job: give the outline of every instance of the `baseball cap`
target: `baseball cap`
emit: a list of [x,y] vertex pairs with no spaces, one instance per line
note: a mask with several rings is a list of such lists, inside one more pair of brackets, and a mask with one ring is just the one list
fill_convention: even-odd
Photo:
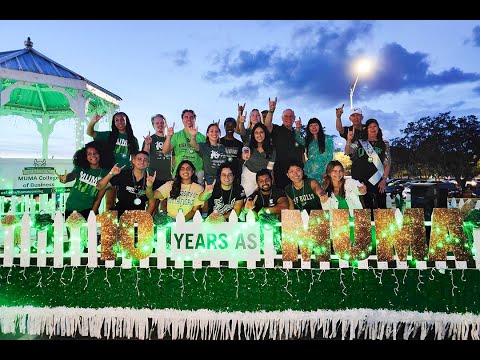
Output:
[[357,114],[358,114],[362,115],[362,111],[361,108],[357,107],[356,107],[352,109],[350,113],[350,115]]

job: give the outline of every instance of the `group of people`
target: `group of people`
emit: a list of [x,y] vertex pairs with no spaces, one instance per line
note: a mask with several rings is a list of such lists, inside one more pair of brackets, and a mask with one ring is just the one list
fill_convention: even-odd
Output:
[[[87,128],[87,134],[94,139],[74,154],[74,168],[70,173],[58,176],[61,182],[75,181],[66,204],[66,216],[76,210],[86,218],[91,209],[97,214],[102,197],[106,194],[106,210],[117,210],[119,217],[125,210],[145,210],[153,216],[159,211],[164,211],[174,219],[181,210],[186,220],[190,220],[198,209],[207,215],[213,212],[223,215],[227,220],[232,210],[238,215],[252,211],[259,216],[263,213],[276,214],[280,218],[282,209],[296,209],[309,211],[313,209],[349,209],[352,215],[354,208],[386,208],[385,186],[390,168],[390,156],[388,144],[382,137],[382,132],[376,119],[369,119],[364,125],[361,108],[352,109],[350,115],[351,126],[344,126],[342,122],[343,106],[336,109],[336,129],[346,141],[345,151],[352,159],[351,178],[345,178],[345,169],[341,162],[334,160],[333,136],[326,134],[319,119],[312,117],[304,128],[292,109],[285,109],[281,116],[282,125],[272,124],[278,100],[268,100],[269,108],[261,112],[257,109],[251,110],[247,126],[245,105],[238,105],[237,119],[228,116],[222,125],[226,133],[222,138],[219,121],[209,124],[205,136],[197,131],[195,111],[184,109],[181,114],[183,128],[175,133],[175,123],[170,127],[162,114],[152,115],[151,122],[155,133],[146,135],[140,149],[127,114],[118,112],[112,116],[111,131],[97,131],[93,128],[102,116],[94,114]],[[243,141],[235,138],[237,133]]]

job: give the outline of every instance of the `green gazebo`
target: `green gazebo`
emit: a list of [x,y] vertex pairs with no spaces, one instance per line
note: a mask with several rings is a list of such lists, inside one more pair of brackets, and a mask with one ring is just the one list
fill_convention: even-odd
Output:
[[119,108],[120,97],[72,71],[33,49],[33,43],[28,36],[24,49],[0,52],[0,116],[6,116],[17,115],[34,121],[42,137],[42,155],[44,159],[48,158],[48,139],[58,121],[75,118],[75,129],[76,149],[83,146],[85,122],[96,112],[106,112],[110,115]]

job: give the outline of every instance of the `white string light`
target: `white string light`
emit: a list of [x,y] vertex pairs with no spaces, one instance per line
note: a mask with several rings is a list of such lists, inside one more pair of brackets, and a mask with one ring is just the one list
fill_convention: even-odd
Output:
[[148,270],[149,278],[151,278],[151,271],[149,266]]
[[239,283],[238,272],[238,268],[234,269],[236,270],[236,278],[235,282],[236,288],[236,297],[238,300],[238,295]]
[[320,282],[321,282],[321,277],[323,273],[325,270],[323,269],[321,269],[320,273],[317,274],[317,281]]
[[109,268],[105,268],[105,277],[104,279],[107,283],[110,288],[111,286],[111,284],[108,279],[108,272]]
[[283,272],[286,277],[286,285],[284,287],[285,291],[292,297],[294,296],[288,291],[288,287],[289,283],[293,282],[289,279],[288,275],[288,271],[290,270],[286,269],[285,271],[280,267],[278,267],[279,270]]
[[157,285],[160,289],[161,287],[160,282],[164,281],[161,279],[163,274],[162,271],[162,269],[159,269],[159,279],[157,283]]
[[464,278],[464,275],[465,269],[462,269],[462,273],[461,280],[464,282],[468,281]]
[[301,269],[296,269],[297,281],[299,283],[300,283],[299,274],[299,270]]
[[43,276],[42,277],[41,267],[38,267],[38,271],[37,274],[40,274],[40,277],[38,282],[36,286],[36,287],[40,287],[42,291],[43,294],[42,283],[42,281],[41,283]]
[[[348,296],[347,295],[346,291],[345,293],[346,287],[344,284],[343,280],[343,276],[346,276],[343,273],[341,266],[339,269],[340,273],[340,284],[342,287],[342,292],[344,296]],[[344,299],[343,297],[341,302],[345,301],[345,297]]]
[[12,284],[9,282],[9,278],[11,275],[12,267],[10,267],[8,274],[7,272],[7,276],[6,280],[7,284]]
[[180,286],[181,292],[181,298],[183,298],[184,288],[184,268],[182,268],[181,284]]
[[432,268],[430,273],[429,280],[434,280],[434,278],[435,278],[433,273],[435,270],[435,268]]
[[355,271],[355,267],[352,267],[352,280],[355,281],[355,277],[356,273]]
[[205,272],[202,282],[202,283],[205,291],[206,289],[206,279],[209,266],[207,266],[205,270]]
[[421,292],[420,287],[419,288],[420,284],[424,284],[421,280],[422,275],[421,274],[421,270],[419,269],[418,281],[417,285],[417,289],[420,293]]
[[255,275],[252,268],[251,270],[250,268],[249,272],[249,276],[252,275],[253,275],[253,277],[249,277],[250,280],[253,280],[255,277]]
[[397,297],[399,289],[399,284],[398,279],[395,272],[395,269],[393,269],[393,273],[392,275],[395,279],[396,288],[395,286],[394,291],[394,292]]
[[88,272],[88,268],[89,267],[85,266],[85,277],[86,283],[84,289],[85,290],[87,288],[88,284],[88,276],[94,272],[94,270],[93,268],[89,274]]
[[139,272],[138,267],[135,267],[136,271],[136,280],[135,287],[137,291],[137,296],[141,296],[140,295],[138,284],[140,279],[139,276]]
[[455,296],[454,291],[455,288],[459,288],[454,284],[453,272],[454,271],[450,270],[450,274],[452,286],[452,296]]
[[72,267],[72,273],[70,281],[71,283],[73,281],[74,273],[76,269],[76,267]]
[[223,283],[223,276],[224,278],[222,271],[221,273],[221,269],[219,266],[218,271],[220,275],[220,277],[218,281],[222,283]]
[[63,281],[63,275],[66,269],[66,266],[65,267],[64,265],[63,270],[61,274],[60,281],[64,286],[68,285]]
[[25,275],[26,266],[25,268],[24,266],[23,270],[22,270],[18,273],[21,273],[26,281],[26,279],[27,279]]
[[120,265],[119,270],[119,271],[117,275],[120,279],[119,282],[121,283],[122,282],[121,271],[122,273],[122,268]]
[[192,274],[195,281],[198,282],[198,279],[196,277],[196,270],[194,267]]
[[403,280],[403,284],[405,284],[405,280],[407,276],[408,268],[407,266],[407,268],[404,275]]
[[264,287],[267,283],[267,268],[264,268],[265,271],[264,276],[264,283],[260,286]]
[[311,281],[309,287],[308,293],[310,293],[312,287],[314,283],[313,269],[310,269],[311,277]]
[[55,274],[53,266],[50,267],[51,272],[50,276],[46,279],[47,281]]

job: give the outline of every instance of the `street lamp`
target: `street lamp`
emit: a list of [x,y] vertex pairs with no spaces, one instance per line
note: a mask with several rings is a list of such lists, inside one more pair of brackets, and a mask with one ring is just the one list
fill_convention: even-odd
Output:
[[372,64],[370,60],[366,59],[362,59],[358,61],[357,61],[355,65],[356,71],[357,76],[356,77],[350,88],[350,108],[353,109],[353,96],[360,74],[364,74],[369,72],[372,66]]

